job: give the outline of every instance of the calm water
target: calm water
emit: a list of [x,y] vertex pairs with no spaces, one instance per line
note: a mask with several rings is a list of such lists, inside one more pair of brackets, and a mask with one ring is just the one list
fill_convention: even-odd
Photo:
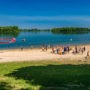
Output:
[[[16,42],[15,43],[7,44],[0,44],[0,49],[9,48],[13,48],[28,47],[34,47],[41,46],[43,44],[58,45],[69,45],[84,44],[90,44],[90,33],[86,34],[72,34],[74,35],[70,34],[69,35],[61,34],[53,34],[50,32],[36,32],[38,33],[32,32],[21,32],[16,38]],[[25,38],[27,40],[25,42],[21,40]]]

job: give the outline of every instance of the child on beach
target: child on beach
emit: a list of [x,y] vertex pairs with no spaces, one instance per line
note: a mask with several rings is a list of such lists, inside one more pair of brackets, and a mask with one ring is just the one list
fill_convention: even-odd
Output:
[[21,47],[21,51],[23,51],[23,47]]

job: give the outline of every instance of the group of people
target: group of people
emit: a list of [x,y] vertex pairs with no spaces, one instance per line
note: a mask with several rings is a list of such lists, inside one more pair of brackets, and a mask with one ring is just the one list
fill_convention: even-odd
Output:
[[70,47],[69,46],[65,47],[61,46],[63,47],[56,46],[58,47],[52,47],[52,53],[59,54],[61,55],[67,53],[65,52],[69,53],[70,49]]
[[50,47],[52,49],[52,53],[59,54],[65,54],[63,53],[68,52],[69,54],[70,48],[69,46],[65,47],[61,46],[63,47],[57,46],[53,46],[47,45],[43,45],[42,47],[42,51],[47,51]]
[[[85,46],[77,48],[79,47],[75,46],[75,51],[72,52],[77,54],[78,53],[82,53],[82,54],[86,51],[86,47]],[[86,53],[86,57],[89,57],[90,56],[90,52],[89,49]]]
[[47,45],[42,45],[42,51],[47,51],[49,49],[47,48],[51,48]]
[[83,54],[86,50],[86,47],[85,46],[81,47],[79,47],[75,46],[75,49],[73,51],[74,54],[81,53]]
[[85,49],[87,48],[84,46],[80,47],[82,46],[74,46],[76,47],[70,46],[52,46],[48,45],[50,46],[46,45],[43,45],[42,47],[42,51],[47,51],[49,47],[52,51],[52,53],[57,54],[58,54],[62,55],[70,52],[74,54],[75,54],[81,53],[82,54],[86,51],[88,51],[86,53],[88,54],[85,56],[89,57],[90,52]]

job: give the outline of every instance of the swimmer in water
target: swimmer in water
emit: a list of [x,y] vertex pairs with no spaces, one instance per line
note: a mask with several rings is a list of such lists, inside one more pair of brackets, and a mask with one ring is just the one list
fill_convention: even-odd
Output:
[[24,42],[27,40],[25,38],[21,40]]
[[72,38],[69,40],[72,41]]

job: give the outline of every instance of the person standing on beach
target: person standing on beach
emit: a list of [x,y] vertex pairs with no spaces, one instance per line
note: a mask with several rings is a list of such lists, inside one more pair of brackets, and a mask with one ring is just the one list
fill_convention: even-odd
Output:
[[21,47],[21,51],[23,51],[23,47]]
[[44,51],[44,45],[42,45],[42,51]]
[[86,47],[84,45],[83,49],[85,53],[86,50]]
[[68,54],[70,51],[70,49],[68,45],[67,48]]
[[45,51],[46,49],[46,47],[43,43],[42,47],[42,51]]
[[82,55],[84,52],[84,48],[81,49]]
[[89,57],[89,53],[90,53],[88,50],[87,52],[87,57]]
[[52,53],[55,53],[54,47],[52,47]]
[[75,53],[78,53],[77,46],[75,46]]
[[90,51],[87,51],[87,55],[86,55],[85,59],[88,59],[90,55],[89,56]]
[[47,52],[48,47],[46,44],[45,49]]

